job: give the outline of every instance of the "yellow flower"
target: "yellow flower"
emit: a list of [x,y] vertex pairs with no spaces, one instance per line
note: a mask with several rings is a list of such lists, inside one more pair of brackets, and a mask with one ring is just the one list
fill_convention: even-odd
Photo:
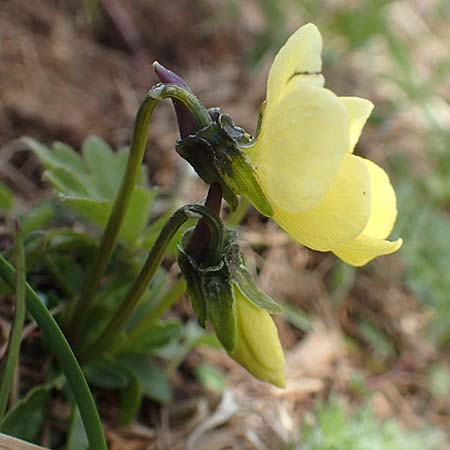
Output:
[[274,211],[273,219],[296,240],[306,246],[319,251],[331,251],[346,262],[356,266],[364,265],[375,257],[392,253],[401,247],[402,239],[392,242],[386,240],[393,227],[397,215],[395,193],[384,170],[372,162],[354,155],[353,151],[363,127],[373,108],[373,104],[365,99],[354,97],[340,97],[324,87],[324,79],[321,73],[321,61],[322,39],[319,31],[313,24],[307,24],[292,35],[278,53],[269,74],[265,109],[259,134],[255,142],[245,149],[255,168],[259,182]]
[[233,359],[245,368],[253,375],[260,380],[267,381],[279,387],[285,387],[285,363],[284,354],[278,336],[277,328],[268,312],[256,305],[246,298],[246,297],[236,285],[234,287],[234,294],[235,300],[233,305],[236,319],[236,346],[233,352],[228,352]]

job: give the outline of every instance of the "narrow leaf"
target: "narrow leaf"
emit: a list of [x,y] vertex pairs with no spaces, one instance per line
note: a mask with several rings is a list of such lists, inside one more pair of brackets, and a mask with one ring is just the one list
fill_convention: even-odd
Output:
[[23,327],[25,320],[26,309],[25,298],[25,259],[22,233],[18,225],[16,235],[16,301],[15,315],[9,338],[6,357],[3,363],[2,368],[0,390],[0,423],[2,419],[7,407],[11,385],[16,368],[20,349],[20,345]]

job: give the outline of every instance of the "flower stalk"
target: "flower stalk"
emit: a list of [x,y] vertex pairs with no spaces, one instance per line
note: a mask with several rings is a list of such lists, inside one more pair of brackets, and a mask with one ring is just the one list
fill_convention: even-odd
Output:
[[144,265],[121,305],[106,328],[97,339],[80,353],[80,360],[84,363],[103,352],[114,339],[121,330],[138,306],[141,299],[157,270],[160,264],[168,245],[179,229],[184,223],[190,219],[198,219],[202,218],[208,224],[210,235],[210,241],[209,252],[207,258],[212,264],[220,259],[222,250],[223,232],[222,223],[219,218],[208,209],[199,205],[187,205],[177,210],[163,227],[155,243],[146,260]]
[[75,309],[78,314],[73,314],[68,327],[68,337],[76,347],[79,337],[78,331],[83,326],[94,297],[118,239],[119,233],[137,180],[138,170],[143,161],[148,137],[148,128],[153,112],[160,101],[167,98],[175,99],[183,104],[192,114],[199,128],[207,127],[211,121],[207,111],[198,99],[189,91],[179,86],[171,84],[157,84],[149,91],[141,104],[137,113],[135,123],[126,170],[96,256],[93,264],[83,285]]

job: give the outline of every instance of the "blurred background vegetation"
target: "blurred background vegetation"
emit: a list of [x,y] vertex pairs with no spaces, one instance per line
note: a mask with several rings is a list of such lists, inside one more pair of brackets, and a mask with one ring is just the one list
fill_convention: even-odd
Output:
[[[398,193],[399,218],[394,234],[405,240],[400,252],[355,270],[327,254],[319,254],[292,243],[278,228],[250,210],[240,228],[248,264],[258,273],[260,286],[286,305],[284,317],[277,321],[288,356],[288,387],[278,392],[253,380],[216,349],[196,346],[195,330],[186,331],[185,345],[173,359],[169,378],[174,390],[172,401],[147,400],[134,424],[119,428],[110,398],[102,391],[97,392],[112,448],[163,449],[217,449],[448,449],[450,422],[450,143],[450,3],[446,0],[281,0],[174,0],[167,2],[148,0],[40,0],[1,0],[0,4],[0,238],[6,247],[10,230],[8,216],[42,210],[48,191],[38,159],[19,138],[26,135],[47,143],[62,141],[78,149],[89,135],[99,136],[116,149],[128,145],[134,114],[146,89],[157,81],[150,64],[155,59],[179,73],[207,106],[219,106],[250,132],[255,129],[259,105],[264,98],[266,77],[274,55],[292,31],[310,20],[318,25],[324,37],[324,71],[328,87],[341,95],[355,95],[371,99],[376,106],[356,150],[386,168]],[[149,182],[160,190],[153,204],[152,220],[175,205],[202,199],[206,189],[173,150],[178,135],[170,103],[156,111],[147,157]],[[185,299],[171,314],[186,321],[193,315]],[[47,418],[47,427],[58,426],[58,410]],[[3,343],[8,325],[7,315],[1,319]]]

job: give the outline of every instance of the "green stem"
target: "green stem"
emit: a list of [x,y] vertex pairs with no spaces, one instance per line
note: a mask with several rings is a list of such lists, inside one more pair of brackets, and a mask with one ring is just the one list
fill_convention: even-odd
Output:
[[[107,450],[107,447],[101,423],[96,406],[83,373],[73,352],[67,340],[58,325],[37,294],[28,283],[25,283],[26,297],[26,304],[28,309],[48,340],[63,369],[76,401],[79,408],[88,439],[91,450]],[[16,274],[15,270],[4,257],[0,254],[0,276],[7,285],[14,290],[14,282]]]
[[25,320],[26,311],[25,296],[25,258],[22,231],[17,224],[16,233],[16,263],[17,269],[16,273],[15,290],[16,297],[15,308],[15,315],[9,338],[8,346],[4,363],[2,370],[0,390],[0,425],[2,421],[7,407],[12,382],[16,368],[19,354],[23,328]]
[[200,129],[211,124],[211,119],[206,109],[192,93],[178,86],[170,84],[158,84],[149,91],[138,109],[125,173],[95,259],[83,286],[73,315],[68,328],[68,335],[71,342],[76,344],[79,336],[77,332],[81,330],[92,302],[117,241],[119,232],[125,216],[137,179],[139,168],[142,163],[148,138],[148,128],[151,117],[156,106],[162,99],[170,98],[178,100],[190,110]]
[[137,307],[141,299],[158,268],[164,255],[166,249],[172,239],[180,227],[189,219],[199,219],[203,217],[207,222],[211,233],[211,241],[210,248],[212,252],[211,259],[215,261],[219,260],[222,251],[223,243],[223,228],[222,223],[218,217],[208,209],[199,205],[187,205],[177,210],[163,227],[138,276],[123,302],[115,313],[113,318],[106,328],[96,340],[88,348],[81,352],[80,359],[83,363],[90,360],[93,357],[100,355],[119,333]]

